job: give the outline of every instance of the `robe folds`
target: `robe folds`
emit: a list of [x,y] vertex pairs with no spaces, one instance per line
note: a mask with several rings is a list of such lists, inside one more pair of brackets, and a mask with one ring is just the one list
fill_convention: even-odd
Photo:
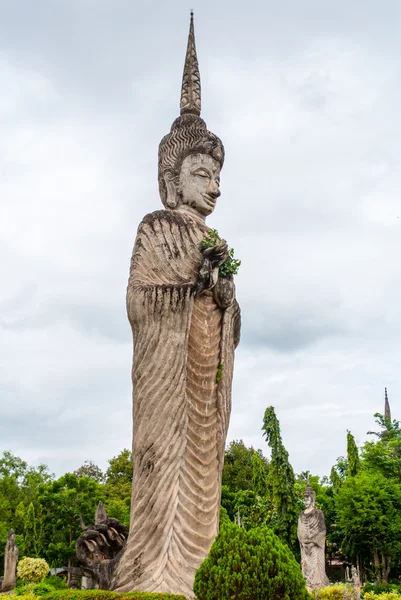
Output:
[[218,530],[222,472],[225,444],[231,408],[231,388],[235,348],[239,341],[240,313],[236,300],[224,310],[218,306],[210,290],[196,296],[195,287],[202,259],[201,242],[208,234],[207,226],[187,213],[174,210],[160,210],[146,216],[139,227],[132,257],[127,295],[127,310],[133,333],[134,353],[132,374],[133,388],[133,458],[134,464],[130,532],[126,547],[117,569],[115,588],[120,591],[140,590],[179,593],[193,599],[192,589],[195,572],[207,555]]
[[299,515],[298,526],[298,538],[300,543],[301,555],[301,566],[303,575],[306,581],[307,588],[312,589],[318,589],[329,584],[325,568],[325,551],[326,529],[323,511],[314,508],[311,512],[304,511]]

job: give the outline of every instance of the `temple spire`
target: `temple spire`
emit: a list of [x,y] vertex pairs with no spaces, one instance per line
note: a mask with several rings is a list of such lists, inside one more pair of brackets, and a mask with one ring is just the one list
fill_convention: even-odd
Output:
[[181,115],[189,113],[200,116],[201,108],[201,89],[199,67],[196,51],[194,29],[193,11],[190,12],[190,25],[186,55],[183,76],[181,93],[180,112]]
[[388,399],[387,388],[385,388],[385,400],[384,413],[385,419],[391,421],[391,414],[390,405]]

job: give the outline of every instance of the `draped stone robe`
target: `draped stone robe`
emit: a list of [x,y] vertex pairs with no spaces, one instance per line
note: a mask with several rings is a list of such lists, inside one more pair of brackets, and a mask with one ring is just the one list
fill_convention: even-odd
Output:
[[300,543],[301,553],[301,566],[303,575],[306,581],[306,584],[309,589],[317,589],[329,584],[325,569],[325,549],[326,529],[324,515],[321,510],[315,508],[310,512],[304,511],[299,515],[298,526],[298,538]]
[[[195,571],[207,555],[218,529],[224,449],[230,414],[234,350],[239,340],[240,318],[237,301],[225,310],[219,308],[210,290],[195,296],[195,286],[202,258],[200,243],[208,234],[207,226],[187,213],[170,210],[161,210],[147,215],[139,227],[132,258],[127,295],[127,310],[134,338],[133,383],[133,418],[134,426],[133,449],[134,471],[130,532],[126,548],[117,570],[116,588],[121,591],[136,590],[182,593],[191,599]],[[215,382],[218,368],[222,375],[220,382]]]

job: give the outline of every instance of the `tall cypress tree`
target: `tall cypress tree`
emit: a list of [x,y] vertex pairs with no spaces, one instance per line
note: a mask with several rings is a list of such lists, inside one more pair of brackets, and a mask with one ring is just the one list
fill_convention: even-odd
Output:
[[273,491],[273,496],[277,519],[276,532],[278,536],[290,546],[294,544],[296,538],[297,532],[298,508],[295,487],[295,478],[293,469],[289,461],[288,453],[285,448],[282,441],[279,422],[275,414],[274,407],[271,406],[266,409],[262,429],[267,442],[271,450],[271,461],[269,465],[269,483]]
[[347,430],[347,447],[348,469],[348,475],[352,477],[356,475],[359,470],[360,462],[358,450],[354,437],[351,432]]
[[36,519],[34,506],[32,502],[31,502],[26,513],[24,523],[24,555],[33,558],[37,557],[37,536]]

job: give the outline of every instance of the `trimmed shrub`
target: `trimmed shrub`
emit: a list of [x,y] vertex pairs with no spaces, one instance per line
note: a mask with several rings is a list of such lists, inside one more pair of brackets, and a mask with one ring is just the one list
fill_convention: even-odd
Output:
[[49,567],[47,563],[44,559],[36,558],[29,558],[27,557],[18,562],[17,570],[17,574],[18,578],[28,581],[32,583],[39,583],[45,578],[49,571]]
[[336,583],[336,584],[322,588],[320,590],[312,592],[312,597],[318,600],[354,600],[355,597],[353,585],[351,584]]
[[248,531],[233,524],[225,522],[212,546],[209,554],[198,570],[195,577],[194,590],[198,600],[267,600],[306,600],[310,597],[307,591],[300,567],[290,550],[271,530],[265,527],[252,529]]
[[364,597],[368,593],[375,594],[375,598],[376,597],[382,594],[387,594],[387,596],[389,592],[398,592],[399,595],[401,595],[401,586],[393,583],[386,585],[385,584],[367,583],[363,588],[361,596]]
[[43,596],[43,600],[125,600],[187,600],[184,596],[161,593],[135,592],[127,593],[117,593],[112,591],[92,590],[75,590],[70,589],[66,590],[56,590]]
[[375,594],[371,592],[366,592],[364,595],[364,600],[399,600],[401,599],[401,595],[396,591],[390,591],[386,592],[382,592],[378,595]]

